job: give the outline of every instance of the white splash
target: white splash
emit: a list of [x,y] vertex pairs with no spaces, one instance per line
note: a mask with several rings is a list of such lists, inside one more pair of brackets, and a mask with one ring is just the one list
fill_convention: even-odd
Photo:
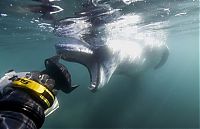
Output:
[[5,14],[2,14],[4,13],[0,14],[0,16],[5,17],[9,15]]
[[114,22],[107,24],[105,29],[107,37],[108,37],[106,43],[114,55],[119,55],[119,62],[127,61],[137,63],[139,67],[140,66],[141,66],[145,63],[146,59],[153,60],[155,59],[152,59],[158,55],[160,56],[162,52],[162,47],[165,46],[166,37],[166,33],[158,29],[163,26],[164,23],[160,22],[153,23],[153,24],[144,25],[142,26],[138,24],[142,22],[142,18],[138,15],[132,14],[128,14],[123,16],[122,16],[117,20]]
[[52,7],[59,9],[56,11],[50,12],[50,14],[55,14],[60,12],[64,10],[64,9],[59,6],[55,5],[52,5]]
[[174,16],[179,16],[186,15],[188,13],[184,12],[182,12],[177,14]]
[[140,1],[144,1],[142,0],[122,0],[124,3],[128,5],[135,2]]
[[42,31],[52,32],[54,29],[51,24],[47,23],[39,23],[38,26],[41,30]]
[[71,37],[76,37],[81,38],[84,34],[88,34],[89,32],[89,28],[92,26],[91,23],[87,22],[87,19],[84,17],[80,17],[82,18],[72,18],[66,19],[60,22],[62,23],[60,24],[69,22],[69,24],[67,24],[59,25],[56,29],[57,34]]
[[135,2],[141,1],[145,1],[143,0],[106,0],[108,1],[104,0],[92,0],[93,5],[97,6],[106,7],[111,9],[110,5],[108,4],[111,3],[122,2],[127,5],[129,5]]

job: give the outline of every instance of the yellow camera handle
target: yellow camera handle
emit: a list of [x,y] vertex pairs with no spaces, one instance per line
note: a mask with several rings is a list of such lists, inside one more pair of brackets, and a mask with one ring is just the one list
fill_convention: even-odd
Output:
[[32,92],[44,102],[49,109],[52,106],[55,99],[55,97],[51,91],[49,90],[44,86],[32,80],[25,78],[18,78],[11,83],[15,85],[12,86],[16,87],[29,90]]

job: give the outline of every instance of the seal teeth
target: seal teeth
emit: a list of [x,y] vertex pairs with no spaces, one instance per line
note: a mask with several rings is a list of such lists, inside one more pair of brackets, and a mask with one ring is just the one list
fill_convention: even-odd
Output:
[[90,91],[95,92],[97,89],[98,88],[95,82],[92,82],[90,86],[88,88]]

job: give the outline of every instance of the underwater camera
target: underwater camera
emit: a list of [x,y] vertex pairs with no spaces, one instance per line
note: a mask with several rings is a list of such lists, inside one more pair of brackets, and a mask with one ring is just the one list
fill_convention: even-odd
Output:
[[42,73],[47,74],[53,79],[55,80],[55,87],[57,90],[61,90],[66,93],[70,93],[72,91],[76,88],[78,87],[78,85],[72,86],[71,83],[71,76],[67,69],[63,64],[59,63],[60,58],[59,56],[56,56],[49,58],[45,60],[45,66],[47,68],[43,71],[42,72]]
[[[63,64],[59,63],[60,57],[58,56],[54,56],[52,57],[44,60],[45,67],[46,69],[42,71],[39,71],[40,74],[45,74],[55,81],[54,89],[57,90],[61,90],[65,93],[69,93],[71,92],[79,86],[77,85],[72,86],[71,83],[71,76],[67,69]],[[23,81],[22,79],[29,74],[33,73],[31,72],[15,72],[14,70],[10,70],[1,78],[0,79],[0,99],[3,94],[3,92],[5,92],[13,82],[13,80],[18,81]],[[45,116],[47,116],[51,114],[53,112],[59,107],[59,103],[58,102],[57,97],[55,97],[55,100],[51,107],[47,107],[49,108],[45,110]],[[27,89],[30,89],[29,85],[27,85],[23,87]],[[36,86],[33,85],[32,88],[34,89]],[[24,82],[20,82],[20,84],[22,83],[26,83]],[[27,80],[26,78],[25,81]]]

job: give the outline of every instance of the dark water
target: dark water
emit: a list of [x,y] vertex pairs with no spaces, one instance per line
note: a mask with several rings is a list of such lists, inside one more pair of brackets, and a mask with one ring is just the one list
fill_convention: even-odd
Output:
[[[160,22],[168,23],[157,29],[166,33],[166,43],[170,50],[170,55],[168,60],[162,68],[155,70],[150,70],[135,77],[129,77],[121,75],[113,76],[110,81],[106,86],[96,93],[92,93],[86,88],[89,84],[89,74],[87,70],[84,66],[75,63],[63,62],[69,69],[72,75],[73,83],[82,85],[70,94],[65,94],[61,92],[58,96],[60,104],[60,108],[46,119],[43,129],[76,128],[199,128],[199,37],[199,0],[145,0],[133,0],[131,4],[126,5],[120,0],[115,0],[106,2],[114,8],[122,7],[124,14],[132,12],[144,19],[142,23],[138,23],[139,26],[150,26]],[[36,3],[26,0],[0,0],[0,7],[0,73],[1,75],[9,69],[14,69],[17,71],[44,70],[43,60],[55,54],[54,44],[58,42],[59,38],[54,34],[52,20],[47,20],[38,13],[32,13],[23,6]],[[68,17],[73,17],[75,12],[82,10],[81,3],[85,2],[69,0],[67,1],[54,2],[65,10],[54,15],[55,19],[62,19]]]

